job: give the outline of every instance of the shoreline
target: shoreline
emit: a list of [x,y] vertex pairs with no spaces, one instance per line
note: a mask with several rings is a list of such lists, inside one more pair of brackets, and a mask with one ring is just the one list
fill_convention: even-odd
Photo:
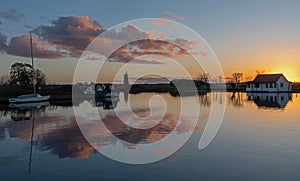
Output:
[[[72,100],[72,94],[66,94],[64,95],[52,95],[50,99],[49,98],[49,102],[64,101],[68,101]],[[225,90],[227,91],[222,90],[218,91],[218,90],[209,91],[211,90],[198,91],[198,94],[201,95],[211,92],[218,92],[231,93],[235,92],[246,93],[248,92],[244,90],[236,90],[230,89],[232,90]],[[149,91],[145,90],[147,91],[133,92],[128,93],[130,94],[134,94],[149,93],[167,93],[171,94],[177,91],[172,90],[168,91]],[[95,95],[89,95],[81,94],[83,95],[76,98],[76,99],[80,100],[89,98],[93,98],[94,96]],[[10,98],[8,97],[0,97],[0,104],[7,104],[9,103],[8,99]],[[290,92],[287,93],[295,94],[300,93],[299,89],[294,91]],[[268,93],[266,92],[256,92],[259,93]],[[95,97],[96,98],[102,98],[100,97]],[[279,92],[277,93],[281,93],[283,92]],[[122,92],[124,91],[119,91]],[[273,92],[276,93],[278,92]]]

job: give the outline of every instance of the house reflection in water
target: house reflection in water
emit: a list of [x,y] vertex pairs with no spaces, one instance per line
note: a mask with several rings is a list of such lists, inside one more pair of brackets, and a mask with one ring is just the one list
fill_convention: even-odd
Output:
[[260,107],[267,108],[277,108],[281,109],[285,108],[288,102],[288,101],[292,100],[292,96],[291,93],[252,93],[248,92],[247,95],[249,101],[254,101],[256,105],[260,108]]

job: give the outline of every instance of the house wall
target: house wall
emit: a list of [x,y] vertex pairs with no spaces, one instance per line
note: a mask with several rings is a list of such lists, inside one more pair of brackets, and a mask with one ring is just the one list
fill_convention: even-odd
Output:
[[[290,85],[290,83],[286,81],[283,77],[279,77],[281,78],[277,81],[278,89],[279,92],[291,91],[292,89],[292,85]],[[283,83],[283,87],[280,86],[281,83]]]
[[[281,76],[276,83],[271,83],[273,84],[272,85],[271,87],[269,82],[267,87],[267,83],[260,83],[258,88],[256,88],[254,83],[252,83],[251,82],[250,87],[246,88],[246,91],[251,91],[256,92],[254,91],[261,92],[288,92],[292,91],[292,85],[288,82],[287,82],[285,78]],[[283,87],[281,87],[281,83],[283,83]],[[275,85],[276,84],[276,87]]]

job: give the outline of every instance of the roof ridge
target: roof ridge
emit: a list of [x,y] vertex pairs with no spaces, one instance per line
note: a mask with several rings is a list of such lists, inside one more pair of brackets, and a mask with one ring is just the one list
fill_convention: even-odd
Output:
[[282,73],[277,73],[279,74],[258,74],[253,81],[254,82],[277,82],[280,78],[281,76],[288,81]]

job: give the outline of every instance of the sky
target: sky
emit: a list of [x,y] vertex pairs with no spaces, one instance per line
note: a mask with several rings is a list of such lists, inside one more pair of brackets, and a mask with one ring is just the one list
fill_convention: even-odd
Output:
[[[255,0],[251,1],[241,0],[212,0],[186,1],[170,0],[160,1],[156,0],[150,1],[110,1],[99,0],[71,1],[57,1],[35,0],[27,1],[8,0],[0,2],[0,76],[8,74],[11,64],[17,61],[30,62],[28,51],[28,32],[33,30],[33,39],[35,51],[35,60],[37,67],[47,74],[49,83],[72,83],[73,76],[79,57],[93,39],[110,28],[131,20],[143,18],[156,18],[173,20],[190,28],[199,34],[209,45],[219,60],[225,76],[229,77],[234,72],[242,72],[245,79],[250,76],[254,77],[256,69],[268,73],[283,73],[291,81],[300,81],[300,38],[299,34],[300,30],[300,1],[294,0],[281,1],[277,0]],[[130,76],[135,76],[135,70],[159,70],[169,72],[170,77],[183,77],[181,73],[176,74],[176,70],[171,65],[151,60],[147,61],[138,59],[128,69]],[[151,26],[144,32],[135,30],[133,26],[128,26],[117,35],[122,38],[133,32],[138,36],[147,37],[151,36]],[[148,47],[153,46],[161,48],[165,46],[157,43],[141,42],[143,43],[131,45],[138,50],[148,52],[154,50]],[[119,67],[128,62],[128,58],[118,52],[113,57],[115,62],[107,67]],[[198,69],[187,63],[186,67],[190,67],[194,77]],[[181,62],[190,62],[186,56],[177,55]],[[187,39],[183,42],[187,46],[192,45],[193,39]],[[66,37],[64,32],[71,32],[71,36]],[[136,53],[132,58],[138,58]],[[164,52],[159,55],[168,55]],[[170,33],[165,31],[164,35]],[[147,44],[148,48],[143,48]]]

